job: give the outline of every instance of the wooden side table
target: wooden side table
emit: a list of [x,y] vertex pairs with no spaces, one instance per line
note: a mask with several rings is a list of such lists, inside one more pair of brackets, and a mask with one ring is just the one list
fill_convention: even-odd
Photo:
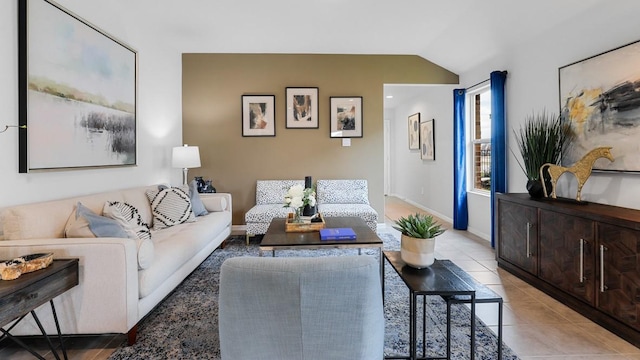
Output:
[[10,334],[11,330],[24,318],[30,313],[41,331],[56,359],[60,359],[34,310],[49,301],[51,307],[63,356],[67,360],[67,355],[62,340],[60,328],[53,301],[54,298],[79,284],[78,265],[78,259],[55,259],[49,267],[22,275],[17,280],[5,281],[0,280],[0,326],[4,326],[16,320],[8,329],[0,328],[0,342],[6,338],[12,340],[39,359],[45,359],[18,338]]

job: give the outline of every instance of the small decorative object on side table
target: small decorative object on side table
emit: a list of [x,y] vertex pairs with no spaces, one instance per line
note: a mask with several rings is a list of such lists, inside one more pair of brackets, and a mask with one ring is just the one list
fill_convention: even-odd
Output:
[[434,253],[435,249],[435,238],[445,232],[445,229],[430,215],[416,213],[396,220],[393,228],[401,232],[401,259],[410,266],[420,269],[428,267],[433,264],[435,257]]
[[4,280],[16,280],[20,275],[28,273],[48,267],[53,261],[53,253],[40,253],[38,254],[34,254],[22,256],[11,260],[0,262],[0,277]]

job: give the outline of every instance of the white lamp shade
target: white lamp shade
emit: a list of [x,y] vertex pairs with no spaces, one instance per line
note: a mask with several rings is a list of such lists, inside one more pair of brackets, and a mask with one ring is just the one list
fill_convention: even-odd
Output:
[[172,154],[172,167],[177,168],[196,168],[201,166],[198,146],[189,146],[185,145],[180,147],[174,147]]

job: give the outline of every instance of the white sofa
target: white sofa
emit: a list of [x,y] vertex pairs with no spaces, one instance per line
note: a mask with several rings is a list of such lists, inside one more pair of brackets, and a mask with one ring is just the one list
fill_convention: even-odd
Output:
[[[316,185],[316,194],[318,210],[324,217],[337,217],[346,216],[361,217],[375,233],[377,226],[378,215],[374,208],[370,206],[368,198],[368,186],[367,180],[357,179],[343,179],[339,180],[317,180]],[[293,210],[288,207],[284,207],[284,197],[291,186],[296,185],[304,185],[304,180],[258,180],[256,184],[256,205],[245,213],[247,243],[250,236],[265,234],[273,218],[284,217]]]
[[[138,255],[136,241],[128,238],[64,238],[65,224],[79,202],[97,214],[101,214],[105,202],[124,202],[135,206],[146,223],[151,225],[153,217],[146,191],[158,186],[133,188],[59,200],[14,206],[4,209],[1,216],[4,233],[0,246],[0,259],[8,259],[32,253],[54,252],[54,258],[79,258],[79,285],[58,297],[54,301],[62,332],[66,334],[128,333],[130,345],[135,341],[137,323],[146,315],[178,285],[230,235],[232,219],[232,203],[230,194],[202,194],[201,198],[209,214],[197,217],[195,222],[190,222],[158,230],[152,230],[153,260],[146,269],[139,270]],[[48,333],[55,333],[55,327],[49,305],[45,304],[36,310]],[[24,321],[11,332],[16,335],[39,334],[35,321]]]

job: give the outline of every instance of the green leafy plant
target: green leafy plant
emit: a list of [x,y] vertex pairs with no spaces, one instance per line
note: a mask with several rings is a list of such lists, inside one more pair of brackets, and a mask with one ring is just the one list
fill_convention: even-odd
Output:
[[395,221],[396,226],[392,227],[405,235],[416,238],[425,239],[433,238],[440,235],[446,231],[431,215],[427,215],[416,213],[416,214],[401,218]]
[[519,148],[523,163],[516,159],[519,165],[529,180],[539,180],[539,170],[542,165],[546,163],[558,164],[561,158],[561,155],[566,149],[573,137],[573,133],[569,125],[562,121],[562,117],[554,114],[544,111],[526,117],[524,125],[520,128],[519,132],[514,131],[517,143]]

